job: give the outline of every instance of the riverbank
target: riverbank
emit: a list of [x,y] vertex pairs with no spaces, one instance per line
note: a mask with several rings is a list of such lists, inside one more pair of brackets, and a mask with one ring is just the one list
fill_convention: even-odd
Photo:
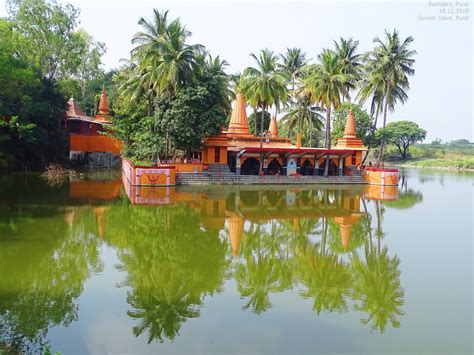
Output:
[[452,160],[444,159],[432,159],[412,161],[394,162],[389,162],[390,165],[395,167],[416,168],[427,169],[446,170],[451,171],[474,172],[474,157],[470,159],[464,159],[462,163],[456,159]]

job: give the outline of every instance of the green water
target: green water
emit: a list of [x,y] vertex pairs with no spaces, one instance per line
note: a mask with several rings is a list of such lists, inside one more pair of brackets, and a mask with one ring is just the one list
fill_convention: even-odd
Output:
[[[0,349],[36,353],[46,345],[62,354],[111,353],[315,354],[320,353],[471,354],[473,350],[472,195],[474,175],[406,170],[395,201],[379,200],[383,192],[362,187],[332,187],[250,188],[243,190],[236,187],[205,189],[190,188],[129,190],[132,201],[149,205],[132,204],[122,185],[121,177],[113,172],[82,175],[60,186],[49,186],[35,175],[0,176]],[[382,195],[390,200],[395,192],[388,190]]]

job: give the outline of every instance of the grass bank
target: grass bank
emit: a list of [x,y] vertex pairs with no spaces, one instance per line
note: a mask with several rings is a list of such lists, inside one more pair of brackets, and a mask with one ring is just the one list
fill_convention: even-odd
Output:
[[401,166],[427,168],[431,168],[455,170],[461,170],[474,171],[474,145],[469,143],[460,145],[452,144],[418,144],[410,148],[408,158],[403,160],[399,156],[396,147],[389,147],[387,151],[386,162],[394,165]]

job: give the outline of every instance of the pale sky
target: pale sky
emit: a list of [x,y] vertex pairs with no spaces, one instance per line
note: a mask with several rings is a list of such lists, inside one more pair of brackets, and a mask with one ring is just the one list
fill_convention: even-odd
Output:
[[[80,26],[84,28],[97,40],[105,42],[108,50],[102,59],[106,68],[117,68],[121,58],[128,58],[131,49],[130,38],[140,29],[137,22],[140,17],[151,18],[153,8],[164,10],[168,9],[170,18],[179,17],[192,33],[189,43],[199,43],[205,45],[213,56],[218,55],[230,63],[228,74],[240,71],[253,64],[249,54],[267,48],[282,53],[289,47],[301,47],[309,58],[316,58],[318,53],[324,48],[332,47],[334,39],[351,36],[360,41],[359,50],[366,51],[373,47],[372,41],[375,36],[383,36],[384,30],[398,29],[402,38],[414,36],[413,48],[417,50],[415,76],[411,78],[411,87],[408,101],[404,106],[398,105],[388,117],[388,122],[399,120],[411,120],[428,130],[427,143],[438,137],[445,141],[461,138],[473,140],[473,116],[472,89],[473,85],[472,54],[472,13],[474,9],[470,0],[453,2],[451,6],[442,6],[439,1],[304,1],[296,2],[274,1],[196,1],[94,0],[57,0],[62,3],[68,2],[81,9]],[[0,16],[5,16],[5,0],[0,0]],[[438,19],[443,13],[453,17],[451,21]],[[467,20],[456,16],[467,16]]]

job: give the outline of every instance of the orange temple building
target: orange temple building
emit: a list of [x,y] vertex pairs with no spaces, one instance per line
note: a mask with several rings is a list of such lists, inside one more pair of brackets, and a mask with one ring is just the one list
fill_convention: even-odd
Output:
[[119,166],[120,162],[120,153],[123,143],[106,135],[112,128],[110,112],[108,105],[106,92],[104,88],[101,93],[99,105],[99,112],[95,118],[90,117],[85,114],[73,98],[68,101],[68,107],[66,113],[65,125],[69,133],[70,152],[68,157],[72,160],[82,160],[86,159],[90,161],[99,162],[96,165],[107,167]]
[[361,138],[356,138],[354,114],[349,112],[343,138],[339,138],[336,145],[333,149],[301,147],[301,137],[297,136],[297,145],[292,144],[289,138],[279,137],[276,118],[271,119],[269,130],[263,139],[252,134],[249,129],[245,103],[241,94],[237,94],[229,126],[227,131],[222,131],[219,135],[208,137],[205,141],[202,148],[202,163],[208,165],[227,164],[231,171],[239,175],[258,175],[260,170],[260,159],[263,159],[263,171],[265,175],[285,175],[289,176],[304,175],[323,175],[326,159],[330,159],[329,164],[329,175],[335,176],[352,175],[362,163],[362,153],[368,149],[363,146]]

